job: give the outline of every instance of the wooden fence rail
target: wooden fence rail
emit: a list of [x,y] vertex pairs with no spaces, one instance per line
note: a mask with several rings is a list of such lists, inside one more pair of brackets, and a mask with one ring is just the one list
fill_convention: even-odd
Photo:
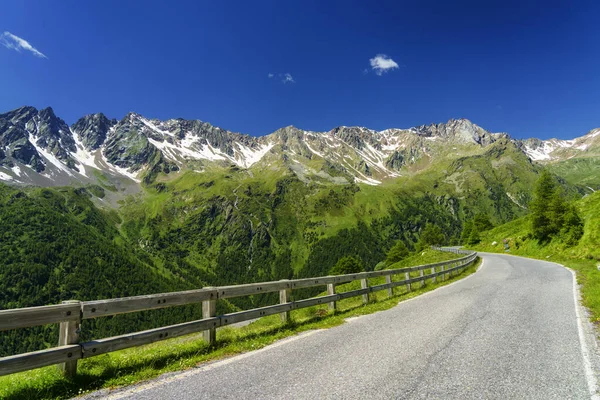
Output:
[[[79,301],[73,300],[54,305],[5,310],[0,310],[0,331],[51,324],[60,323],[59,345],[53,348],[0,358],[0,376],[56,364],[67,377],[76,374],[77,360],[92,357],[106,353],[147,344],[197,332],[204,332],[204,339],[211,345],[216,341],[216,328],[269,315],[280,314],[283,321],[289,320],[291,310],[327,304],[330,310],[335,310],[337,301],[361,295],[365,304],[369,301],[369,294],[377,291],[388,290],[388,296],[393,296],[393,288],[405,285],[410,292],[412,283],[424,285],[427,278],[435,282],[438,278],[447,279],[449,274],[456,273],[473,263],[477,253],[450,248],[433,248],[439,250],[452,252],[464,256],[453,260],[405,268],[301,279],[206,288],[195,290],[92,301]],[[197,303],[202,303],[203,319],[81,343],[79,339],[81,320]],[[216,316],[216,300],[280,291],[280,304]],[[327,295],[294,301],[289,300],[293,289],[326,286]],[[336,294],[336,285],[361,280],[361,289]],[[386,283],[369,287],[368,278],[385,277]],[[404,280],[393,281],[392,276],[404,274]],[[409,273],[419,271],[419,276],[411,277]]]

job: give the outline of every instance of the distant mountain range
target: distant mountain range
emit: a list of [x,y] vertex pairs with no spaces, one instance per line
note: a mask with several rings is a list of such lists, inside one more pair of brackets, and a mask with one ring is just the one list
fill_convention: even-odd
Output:
[[110,119],[101,113],[84,116],[70,127],[49,108],[40,110],[26,106],[0,115],[0,180],[8,183],[56,186],[96,183],[104,179],[121,186],[153,182],[160,175],[167,176],[190,170],[202,173],[213,168],[235,167],[251,171],[266,169],[291,171],[304,181],[344,184],[352,182],[379,185],[393,178],[421,171],[437,161],[481,154],[491,145],[499,140],[508,140],[535,162],[554,164],[574,159],[600,156],[600,129],[595,129],[584,136],[570,140],[512,139],[507,133],[492,133],[465,119],[452,119],[445,123],[426,125],[405,129],[389,129],[377,131],[362,127],[341,126],[326,132],[305,131],[291,126],[280,129],[269,135],[257,137],[231,132],[198,120],[171,119],[166,121],[146,118],[136,113],[130,113],[120,120]]

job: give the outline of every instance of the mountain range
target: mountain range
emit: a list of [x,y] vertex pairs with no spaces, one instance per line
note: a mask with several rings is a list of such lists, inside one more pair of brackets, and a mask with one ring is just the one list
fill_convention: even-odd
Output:
[[[341,126],[326,132],[308,131],[289,126],[264,136],[257,137],[231,132],[198,120],[171,119],[164,121],[149,119],[132,112],[120,120],[110,119],[101,113],[85,115],[69,127],[50,107],[40,110],[26,106],[0,115],[0,182],[46,186],[82,185],[107,182],[120,188],[135,187],[137,183],[151,184],[158,178],[168,179],[189,171],[202,173],[212,169],[235,167],[252,171],[271,170],[295,174],[301,181],[340,184],[359,183],[379,185],[399,177],[417,173],[440,161],[481,154],[497,141],[508,141],[535,162],[557,166],[582,160],[588,163],[600,155],[600,127],[581,137],[570,140],[512,139],[507,133],[492,133],[465,119],[452,119],[445,123],[424,125],[407,129],[389,129],[377,131],[362,127]],[[599,183],[595,180],[584,185],[595,191]]]

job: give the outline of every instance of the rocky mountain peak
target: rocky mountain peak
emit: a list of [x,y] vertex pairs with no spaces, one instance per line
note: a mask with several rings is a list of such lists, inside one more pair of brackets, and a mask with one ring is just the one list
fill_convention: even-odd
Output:
[[447,140],[451,140],[464,143],[474,143],[482,146],[486,146],[494,142],[495,140],[491,133],[473,123],[467,119],[461,118],[459,119],[451,119],[447,122],[443,123],[424,125],[415,128],[415,133],[420,136],[427,137],[439,137]]
[[28,121],[38,114],[38,110],[31,106],[24,106],[0,115],[0,119],[8,121],[12,124],[24,129],[27,122]]
[[109,130],[113,126],[117,124],[117,119],[109,119],[102,113],[98,113],[87,115],[81,118],[71,126],[71,130],[78,135],[81,142],[86,150],[90,151],[98,149],[105,141]]

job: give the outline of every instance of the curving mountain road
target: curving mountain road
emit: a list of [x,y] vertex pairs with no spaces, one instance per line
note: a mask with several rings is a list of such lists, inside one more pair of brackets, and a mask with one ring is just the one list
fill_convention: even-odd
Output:
[[463,280],[398,305],[392,309],[358,318],[338,327],[297,336],[255,352],[206,365],[199,368],[104,396],[128,399],[442,399],[589,399],[595,387],[594,371],[597,366],[593,340],[587,319],[580,325],[578,317],[583,312],[574,300],[574,286],[571,272],[556,264],[505,255],[481,254],[485,263],[477,273]]

